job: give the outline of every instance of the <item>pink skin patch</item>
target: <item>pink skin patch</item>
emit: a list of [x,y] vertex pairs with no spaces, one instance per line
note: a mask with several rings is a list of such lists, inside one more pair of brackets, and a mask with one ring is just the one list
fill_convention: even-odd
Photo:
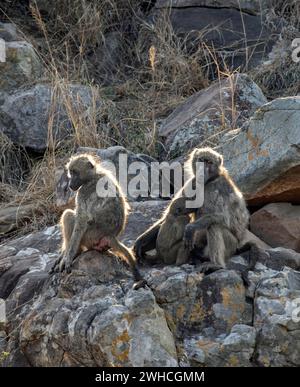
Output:
[[98,242],[98,243],[93,246],[93,249],[98,251],[101,252],[108,250],[110,247],[110,242],[109,238],[105,237],[102,237]]

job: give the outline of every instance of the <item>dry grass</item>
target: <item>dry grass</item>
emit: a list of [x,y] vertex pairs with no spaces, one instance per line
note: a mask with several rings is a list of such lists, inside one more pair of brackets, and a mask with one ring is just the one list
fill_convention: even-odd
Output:
[[292,61],[292,49],[291,44],[294,38],[299,38],[300,20],[300,2],[297,0],[273,0],[270,9],[267,19],[270,28],[276,29],[276,23],[278,23],[278,18],[284,19],[283,25],[278,42],[276,44],[269,61],[258,68],[250,72],[254,80],[262,89],[266,96],[270,99],[280,97],[297,95],[300,91],[300,75],[299,64]]

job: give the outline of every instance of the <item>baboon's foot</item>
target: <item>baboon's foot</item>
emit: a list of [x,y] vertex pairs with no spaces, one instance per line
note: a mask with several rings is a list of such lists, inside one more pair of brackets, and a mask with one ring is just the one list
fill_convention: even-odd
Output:
[[133,284],[133,289],[135,290],[139,290],[137,289],[143,288],[147,285],[147,281],[146,280],[142,278],[142,279],[139,280]]
[[215,264],[211,262],[205,262],[200,265],[200,271],[205,275],[207,275],[219,270],[223,269],[223,267],[219,265]]

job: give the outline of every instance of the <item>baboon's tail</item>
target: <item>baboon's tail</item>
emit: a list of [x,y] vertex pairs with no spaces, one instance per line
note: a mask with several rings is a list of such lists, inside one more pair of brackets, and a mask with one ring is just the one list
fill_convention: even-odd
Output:
[[132,272],[135,283],[134,288],[137,289],[144,286],[146,282],[143,278],[137,266],[136,258],[135,257],[131,249],[127,248],[124,244],[120,242],[117,238],[113,237],[112,239],[111,237],[111,248],[113,252],[114,252],[128,263]]

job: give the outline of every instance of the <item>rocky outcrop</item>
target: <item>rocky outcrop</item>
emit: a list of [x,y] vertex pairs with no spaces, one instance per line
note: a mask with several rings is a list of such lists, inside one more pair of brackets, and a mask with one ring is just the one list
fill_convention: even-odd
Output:
[[[300,293],[300,277],[296,257],[292,260],[290,251],[270,249],[259,259],[255,269],[249,273],[250,287],[245,289],[238,267],[248,267],[245,258],[234,257],[230,270],[221,270],[204,277],[198,265],[142,267],[148,286],[135,292],[131,288],[133,282],[130,272],[120,260],[109,254],[102,255],[97,252],[85,252],[74,261],[71,274],[56,274],[49,276],[48,272],[58,254],[60,235],[58,227],[51,227],[41,232],[8,242],[0,247],[0,298],[5,299],[6,319],[0,337],[1,348],[6,354],[1,363],[11,366],[21,365],[32,366],[183,366],[270,366],[299,366],[300,350],[299,346],[300,334],[297,310]],[[131,214],[124,238],[129,246],[135,237],[159,216],[165,203],[134,203],[135,211]],[[278,266],[278,253],[285,265],[291,264],[294,268]],[[281,258],[288,255],[288,259]]]
[[32,45],[24,41],[9,41],[5,43],[6,55],[5,62],[0,62],[0,87],[1,91],[9,91],[21,86],[27,85],[32,83],[39,79],[43,73],[44,69]]
[[182,104],[178,106],[170,116],[164,121],[159,129],[159,135],[164,138],[170,152],[177,154],[181,154],[205,141],[209,144],[216,143],[224,131],[242,126],[246,120],[250,118],[255,111],[267,102],[260,88],[245,74],[237,74],[215,83],[191,96]]
[[274,247],[283,247],[292,249],[300,253],[300,206],[292,205],[288,203],[273,203],[265,206],[251,215],[250,222],[250,227],[252,232],[271,246]]
[[[74,84],[70,84],[63,88],[55,88],[49,85],[38,84],[33,87],[28,89],[15,92],[5,96],[0,105],[0,130],[4,132],[14,143],[31,149],[38,152],[44,151],[50,141],[58,142],[67,138],[69,134],[73,132],[73,128],[76,122],[72,122],[72,112],[75,111],[78,115],[83,117],[87,110],[99,102],[90,87]],[[51,127],[48,126],[51,122]]]
[[15,206],[8,206],[0,209],[0,237],[5,234],[9,233],[19,227],[19,228],[25,223],[33,217],[35,206],[31,204]]
[[225,164],[234,179],[246,196],[249,205],[256,206],[274,202],[286,202],[299,203],[300,193],[299,169],[300,165],[300,133],[299,129],[300,111],[300,97],[289,97],[277,99],[262,106],[242,129],[230,132],[221,139],[220,151],[224,154]]

